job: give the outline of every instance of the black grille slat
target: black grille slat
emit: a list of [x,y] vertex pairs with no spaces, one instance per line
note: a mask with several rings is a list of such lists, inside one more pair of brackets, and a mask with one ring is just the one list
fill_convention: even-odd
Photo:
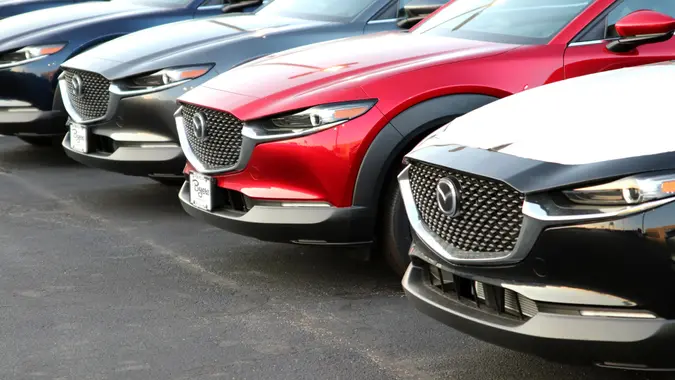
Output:
[[[106,115],[108,107],[110,92],[109,94],[110,81],[101,75],[94,73],[80,70],[68,69],[65,72],[65,77],[68,93],[67,95],[71,104],[81,119],[85,121],[100,118]],[[81,96],[77,96],[73,93],[72,78],[77,74],[82,80],[82,92]]]
[[[456,248],[468,252],[480,252],[484,253],[509,252],[513,250],[517,242],[523,220],[522,207],[524,200],[524,195],[502,182],[469,175],[451,170],[413,161],[409,170],[410,184],[416,206],[423,222],[428,228],[442,239]],[[436,187],[439,180],[446,177],[453,177],[460,183],[460,211],[458,215],[450,217],[441,212],[437,204]]]
[[[242,136],[243,122],[234,116],[228,113],[188,104],[182,104],[182,113],[186,136],[192,152],[202,164],[210,169],[227,168],[233,166],[238,162],[242,144]],[[201,112],[204,116],[206,123],[207,139],[203,141],[195,136],[194,130],[193,117],[197,112]]]

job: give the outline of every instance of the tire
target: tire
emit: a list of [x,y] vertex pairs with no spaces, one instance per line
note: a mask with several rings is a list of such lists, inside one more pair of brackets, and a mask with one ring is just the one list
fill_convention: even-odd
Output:
[[59,139],[51,136],[16,136],[21,140],[27,143],[37,147],[54,147]]
[[175,187],[183,185],[185,181],[185,179],[181,177],[169,178],[171,177],[149,177],[153,180],[163,185],[168,186]]
[[399,276],[403,276],[410,262],[409,251],[412,241],[412,233],[396,178],[395,177],[390,182],[385,194],[382,205],[382,211],[379,222],[378,234],[377,238],[379,251],[391,269]]

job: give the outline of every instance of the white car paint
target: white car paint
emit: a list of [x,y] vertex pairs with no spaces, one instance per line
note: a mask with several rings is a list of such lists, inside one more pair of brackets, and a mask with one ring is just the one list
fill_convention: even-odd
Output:
[[577,165],[675,151],[675,64],[671,62],[611,71],[563,81],[525,91],[492,103],[455,120],[441,129],[414,150],[430,145],[453,144],[477,148],[488,149],[510,144],[498,152],[525,158],[568,165]]

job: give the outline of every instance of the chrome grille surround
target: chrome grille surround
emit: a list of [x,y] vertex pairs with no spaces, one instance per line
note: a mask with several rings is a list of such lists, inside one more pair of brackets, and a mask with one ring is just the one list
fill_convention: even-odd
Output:
[[[227,170],[233,167],[239,162],[243,139],[242,130],[244,125],[242,121],[229,113],[189,104],[183,103],[181,109],[184,127],[184,134],[190,149],[195,158],[199,160],[200,164],[209,170]],[[193,116],[199,112],[204,116],[206,123],[206,130],[207,138],[203,140],[198,138],[194,131]]]
[[[64,71],[64,78],[67,90],[67,94],[70,104],[81,120],[88,121],[103,118],[107,113],[110,98],[110,94],[109,90],[111,82],[100,74],[81,70],[67,68]],[[72,81],[75,75],[79,75],[82,81],[82,93],[79,97],[74,94]]]
[[[412,160],[409,169],[409,181],[413,199],[421,220],[425,227],[439,239],[458,250],[468,253],[465,257],[471,258],[471,253],[508,253],[515,249],[523,222],[522,206],[526,196],[502,182],[458,172]],[[438,180],[449,177],[455,178],[460,185],[459,191],[461,195],[459,215],[452,217],[443,214],[437,205],[436,188]]]

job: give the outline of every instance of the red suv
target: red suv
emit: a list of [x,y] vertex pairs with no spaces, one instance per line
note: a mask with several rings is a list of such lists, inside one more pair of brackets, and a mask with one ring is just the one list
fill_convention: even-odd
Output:
[[[675,45],[672,31],[663,30],[675,14],[675,1],[655,0],[454,0],[408,32],[393,32],[320,43],[268,56],[241,66],[219,76],[180,97],[176,119],[181,145],[189,161],[184,173],[189,177],[179,194],[187,213],[230,231],[270,241],[317,245],[356,245],[376,243],[394,269],[401,274],[409,262],[410,230],[395,177],[402,168],[402,157],[431,131],[466,113],[498,99],[540,85],[595,72],[674,59]],[[566,131],[550,131],[542,124],[540,133],[555,135]]]

